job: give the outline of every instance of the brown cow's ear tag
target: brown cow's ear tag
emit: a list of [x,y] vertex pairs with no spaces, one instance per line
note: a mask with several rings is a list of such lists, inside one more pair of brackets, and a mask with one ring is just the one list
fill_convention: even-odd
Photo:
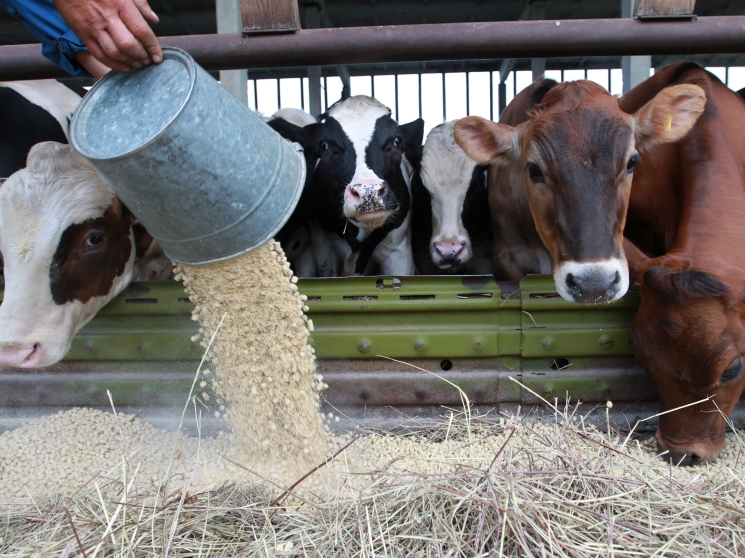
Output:
[[667,132],[671,131],[672,127],[672,115],[668,114],[665,119],[665,125],[664,127],[666,132]]

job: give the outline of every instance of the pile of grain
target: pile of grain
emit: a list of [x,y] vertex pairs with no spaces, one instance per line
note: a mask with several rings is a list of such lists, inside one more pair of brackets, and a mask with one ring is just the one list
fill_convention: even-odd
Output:
[[215,376],[211,387],[225,405],[233,442],[232,456],[241,461],[255,461],[259,455],[263,464],[272,464],[281,474],[294,475],[321,459],[327,452],[326,434],[320,413],[319,391],[324,387],[321,376],[316,374],[314,350],[307,342],[312,325],[304,314],[306,297],[298,292],[297,281],[278,242],[271,242],[247,254],[224,262],[199,267],[176,265],[177,279],[182,279],[186,290],[195,306],[192,318],[199,322],[205,348],[208,340],[215,338],[208,356]]
[[[164,433],[137,438],[143,447],[129,441],[130,468],[115,467],[72,495],[45,501],[24,499],[0,506],[5,524],[0,541],[0,555],[83,555],[97,555],[308,556],[606,556],[693,555],[742,556],[745,551],[745,507],[742,502],[743,440],[736,432],[728,434],[722,457],[713,463],[678,469],[655,456],[654,443],[627,442],[621,433],[596,431],[570,410],[544,420],[509,416],[496,423],[450,416],[440,427],[399,436],[373,431],[354,438],[334,439],[334,444],[352,444],[311,478],[286,491],[240,469],[223,472],[235,481],[200,490],[188,482],[195,475],[185,468],[178,474],[183,478],[153,500],[149,479],[139,477],[151,466],[137,461]],[[136,418],[120,416],[125,434],[143,431]],[[38,450],[39,466],[53,475],[53,459],[44,460]],[[52,416],[44,426],[59,424],[68,413]],[[26,435],[40,435],[41,424],[28,425]],[[110,414],[110,437],[120,435]],[[86,433],[79,432],[66,443],[79,443]],[[182,448],[196,452],[193,438]],[[112,463],[116,464],[116,450],[110,448]],[[193,463],[193,455],[180,458]]]

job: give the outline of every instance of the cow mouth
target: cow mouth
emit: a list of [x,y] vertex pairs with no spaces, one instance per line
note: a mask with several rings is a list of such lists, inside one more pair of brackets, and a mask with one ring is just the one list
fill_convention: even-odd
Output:
[[351,219],[362,228],[366,230],[371,230],[382,227],[394,212],[394,211],[383,209],[377,209],[372,211],[368,211],[363,213],[358,213]]
[[35,357],[38,353],[40,348],[40,344],[36,342],[33,346],[32,351],[28,354],[24,360],[24,364],[28,363],[32,360],[36,358]]

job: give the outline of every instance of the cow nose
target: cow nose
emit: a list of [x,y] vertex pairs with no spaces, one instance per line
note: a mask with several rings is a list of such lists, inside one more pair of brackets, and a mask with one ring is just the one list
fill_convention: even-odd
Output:
[[586,276],[581,276],[568,273],[566,277],[566,287],[573,296],[576,302],[597,302],[612,299],[622,278],[617,270],[609,274],[593,274]]
[[434,246],[436,254],[441,261],[454,260],[458,259],[458,256],[463,254],[466,243],[465,241],[454,238],[443,238],[441,241],[434,242]]
[[32,344],[14,344],[0,349],[0,367],[32,368],[37,366],[41,359],[41,346],[39,342]]
[[353,184],[349,186],[350,193],[355,200],[361,200],[364,196],[377,195],[382,196],[385,189],[385,184],[381,183],[376,183],[372,184]]

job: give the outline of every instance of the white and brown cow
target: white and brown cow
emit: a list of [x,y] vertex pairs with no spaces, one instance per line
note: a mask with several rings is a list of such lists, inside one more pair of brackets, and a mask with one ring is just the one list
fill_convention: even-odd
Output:
[[54,142],[43,142],[31,148],[25,168],[13,174],[0,186],[0,250],[4,259],[5,291],[0,311],[0,366],[30,368],[52,365],[64,357],[76,332],[92,318],[98,310],[125,288],[133,278],[137,253],[152,248],[152,239],[148,234],[135,235],[134,218],[96,171],[69,146]]
[[311,235],[308,249],[293,262],[295,273],[301,276],[334,276],[377,273],[399,275],[413,275],[415,271],[410,237],[410,175],[419,164],[424,123],[421,119],[399,126],[392,117],[390,109],[371,97],[354,96],[334,104],[316,123],[300,128],[278,118],[268,123],[285,137],[303,146],[309,171],[308,179],[296,213],[304,216]]
[[486,167],[479,165],[460,148],[453,137],[453,121],[435,127],[429,133],[423,148],[420,171],[412,177],[413,216],[412,225],[412,240],[415,263],[420,274],[436,275],[441,274],[492,274],[492,240],[486,181]]

